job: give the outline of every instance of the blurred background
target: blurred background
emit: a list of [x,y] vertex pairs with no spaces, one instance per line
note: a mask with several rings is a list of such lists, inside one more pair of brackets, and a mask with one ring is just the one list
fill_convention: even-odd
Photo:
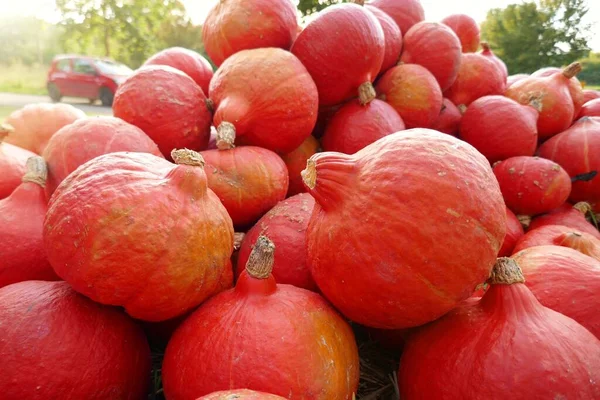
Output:
[[[151,54],[168,47],[182,46],[205,54],[202,41],[202,25],[209,11],[220,0],[0,0],[0,120],[15,108],[32,101],[49,101],[47,83],[50,65],[57,54],[71,54],[107,58],[132,69],[139,67]],[[428,20],[437,21],[453,13],[466,13],[482,24],[482,39],[489,42],[494,52],[504,60],[511,74],[532,72],[544,66],[562,66],[578,59],[584,64],[584,71],[578,76],[587,86],[600,86],[600,0],[547,0],[527,1],[505,0],[470,0],[464,1],[422,0]],[[305,22],[317,11],[340,0],[296,0],[300,20]],[[81,108],[91,114],[110,114],[110,108],[99,105],[84,105],[86,99],[67,101],[77,104],[83,102]]]

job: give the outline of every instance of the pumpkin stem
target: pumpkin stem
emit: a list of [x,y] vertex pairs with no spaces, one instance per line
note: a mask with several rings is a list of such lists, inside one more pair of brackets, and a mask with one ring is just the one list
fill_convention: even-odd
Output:
[[570,79],[574,77],[579,73],[582,71],[582,67],[580,63],[578,62],[573,62],[563,70],[562,75],[569,79]]
[[458,109],[461,115],[464,115],[467,109],[467,106],[465,104],[461,104],[457,106]]
[[369,103],[376,98],[376,92],[371,82],[369,81],[368,81],[361,84],[358,89],[359,95],[359,102],[361,105],[365,105]]
[[245,236],[245,233],[241,232],[235,232],[234,235],[234,250],[239,250],[241,246],[241,244]]
[[186,149],[174,149],[171,153],[172,158],[176,164],[181,165],[196,166],[203,167],[205,163],[203,157],[198,153],[192,150]]
[[223,122],[217,127],[216,142],[217,148],[220,150],[226,150],[233,149],[235,146],[236,131],[234,125],[228,122]]
[[490,52],[491,50],[490,46],[488,45],[490,44],[484,41],[480,43],[481,46],[484,52]]
[[214,113],[214,102],[209,98],[208,97],[205,101],[207,108],[211,113],[211,114]]
[[524,229],[526,230],[530,225],[532,220],[531,216],[525,215],[517,215],[517,218],[521,224],[523,228]]
[[578,202],[572,207],[575,209],[580,212],[585,216],[586,215],[593,210],[590,204],[586,202]]
[[10,133],[14,132],[14,128],[10,125],[5,123],[1,123],[3,124],[0,124],[0,144],[3,142],[4,138],[10,134]]
[[301,172],[301,176],[304,183],[309,189],[314,189],[316,185],[316,165],[313,159],[308,159],[307,162],[306,168]]
[[525,283],[525,279],[519,266],[514,259],[507,257],[499,257],[497,260],[491,272],[488,283],[492,285],[503,284]]
[[27,171],[22,180],[23,183],[30,182],[37,184],[42,187],[45,187],[46,182],[47,178],[47,165],[43,158],[39,156],[33,156],[28,158],[26,162]]
[[249,275],[257,279],[264,279],[268,278],[272,271],[274,261],[275,245],[269,238],[263,235],[260,235],[257,240],[254,246],[246,264],[246,270]]

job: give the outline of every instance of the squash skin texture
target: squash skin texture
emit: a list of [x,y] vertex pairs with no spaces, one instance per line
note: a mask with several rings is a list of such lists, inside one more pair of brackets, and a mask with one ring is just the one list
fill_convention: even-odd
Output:
[[566,226],[573,229],[590,234],[600,240],[600,232],[590,223],[586,219],[584,214],[574,206],[568,203],[564,203],[564,204],[548,213],[537,217],[532,220],[529,226],[529,230],[533,230],[539,227],[549,225],[559,225]]
[[480,41],[480,30],[476,21],[470,16],[463,14],[453,14],[443,19],[441,22],[452,29],[458,37],[461,43],[463,53],[475,53],[479,47]]
[[522,237],[519,240],[514,248],[513,253],[517,253],[522,250],[533,247],[547,245],[561,246],[576,250],[583,254],[587,255],[600,261],[600,240],[592,235],[566,226],[558,225],[546,225],[529,231]]
[[407,33],[412,26],[425,19],[424,10],[420,0],[374,0],[368,3],[370,5],[378,8],[386,13],[394,20],[399,27],[403,35]]
[[240,400],[283,400],[286,398],[266,393],[243,389],[233,390],[221,391],[217,392],[201,397],[195,400],[231,400],[235,399]]
[[[477,285],[485,280],[500,249],[506,231],[506,212],[499,188],[487,160],[471,146],[448,135],[425,129],[415,129],[388,135],[351,156],[337,153],[318,153],[310,159],[314,166],[304,171],[306,185],[317,202],[308,229],[308,252],[312,275],[323,294],[347,317],[358,323],[375,328],[396,329],[417,326],[436,319],[470,296]],[[435,224],[422,224],[432,213],[438,216]],[[432,207],[423,208],[424,202]]]
[[308,159],[313,155],[320,151],[321,146],[318,139],[311,135],[300,145],[300,146],[291,152],[281,155],[281,157],[287,166],[289,178],[289,183],[287,197],[306,192],[302,181],[301,172],[305,167]]
[[0,128],[0,170],[2,173],[0,176],[0,199],[7,198],[21,183],[21,179],[26,172],[27,171],[26,164],[28,158],[37,154],[30,151],[11,144],[2,142],[3,138],[2,126]]
[[507,220],[507,224],[506,235],[504,239],[503,243],[498,255],[500,257],[507,257],[511,255],[515,246],[524,234],[524,230],[520,222],[514,213],[506,206]]

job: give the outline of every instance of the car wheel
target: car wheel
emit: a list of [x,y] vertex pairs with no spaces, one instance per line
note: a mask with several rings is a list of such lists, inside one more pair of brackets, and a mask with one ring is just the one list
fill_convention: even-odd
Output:
[[104,87],[100,89],[99,98],[103,106],[112,106],[114,95],[110,89],[105,87]]
[[62,96],[57,86],[53,83],[48,83],[47,88],[49,96],[53,102],[58,102],[61,100]]

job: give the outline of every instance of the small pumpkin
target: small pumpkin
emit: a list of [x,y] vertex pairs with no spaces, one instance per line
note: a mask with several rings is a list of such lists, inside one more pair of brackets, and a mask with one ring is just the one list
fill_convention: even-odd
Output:
[[400,29],[394,20],[387,14],[376,7],[368,4],[364,7],[375,16],[383,29],[385,44],[385,49],[384,58],[379,73],[380,75],[397,64],[401,54],[403,46],[403,38]]
[[335,151],[348,154],[352,154],[381,138],[385,136],[406,129],[403,120],[392,106],[381,100],[375,99],[363,107],[358,101],[351,101],[342,106],[329,122],[321,140],[324,151]]
[[440,21],[454,31],[458,37],[461,43],[463,53],[473,53],[477,51],[480,43],[480,31],[479,26],[473,18],[464,14],[453,14]]
[[442,106],[442,93],[436,79],[425,67],[415,64],[401,64],[387,71],[377,83],[377,92],[380,99],[385,101],[392,106],[401,117],[407,128],[413,128],[417,127],[426,128],[431,127],[438,117]]
[[486,42],[481,42],[482,51],[479,53],[482,55],[489,58],[498,67],[501,72],[506,81],[508,77],[508,70],[505,63],[492,52],[490,45]]
[[511,75],[507,77],[507,88],[511,86],[513,84],[519,81],[528,77],[530,75],[521,73],[522,74],[517,74]]
[[219,197],[236,227],[244,227],[253,224],[276,204],[285,198],[288,188],[289,179],[286,165],[276,153],[263,148],[252,146],[234,147],[235,136],[223,136],[222,132],[217,134],[217,144],[218,150],[208,150],[201,153],[205,163],[205,171],[209,188]]
[[[506,392],[515,398],[559,398],[590,399],[600,397],[600,341],[586,329],[570,318],[542,305],[526,285],[529,278],[525,272],[525,280],[515,260],[500,257],[489,280],[490,287],[479,301],[466,302],[435,322],[421,329],[407,342],[400,361],[398,381],[401,399],[456,399],[477,398],[493,400],[506,398]],[[440,362],[441,353],[444,361]]]
[[537,246],[550,245],[561,246],[571,248],[600,261],[600,240],[592,235],[584,232],[580,232],[568,227],[560,225],[546,225],[536,229],[530,230],[518,241],[512,253],[517,253],[522,250]]
[[302,181],[301,172],[304,168],[308,159],[313,155],[320,151],[320,143],[315,137],[311,135],[295,150],[281,156],[288,169],[289,183],[287,197],[289,197],[299,193],[303,193],[306,191]]
[[239,389],[235,390],[230,390],[215,392],[211,394],[204,396],[200,397],[195,400],[231,400],[235,399],[244,400],[284,400],[285,398],[276,395],[244,389]]
[[412,26],[425,19],[424,10],[420,0],[374,0],[369,2],[370,5],[378,8],[390,16],[394,20],[401,30],[402,34],[405,34]]
[[163,158],[162,154],[155,143],[139,128],[120,119],[112,117],[98,117],[79,120],[60,129],[50,140],[43,154],[48,166],[48,177],[46,185],[46,191],[48,199],[61,182],[78,167],[88,161],[98,156],[109,153],[122,151],[145,152]]
[[583,92],[583,102],[584,104],[592,100],[600,98],[600,91],[596,90],[588,89],[584,89]]
[[3,377],[2,394],[3,399],[23,399],[100,400],[111,399],[136,400],[146,397],[151,369],[150,349],[141,328],[120,310],[98,304],[77,293],[65,282],[26,281],[0,288],[0,336],[2,340],[0,347],[0,373]]
[[577,117],[577,119],[584,117],[600,117],[600,98],[596,99],[594,99],[587,102],[583,105]]
[[[584,94],[582,85],[576,75],[568,79],[568,86],[569,92],[573,101],[574,107],[574,115],[577,116],[581,108],[585,102]],[[564,74],[564,70],[560,68],[552,67],[546,67],[548,68],[543,68],[533,73],[532,76],[536,77],[537,76],[542,77],[546,76],[550,76],[558,74]]]
[[171,47],[160,51],[149,58],[143,65],[166,65],[177,69],[183,72],[193,79],[202,89],[205,95],[208,94],[210,80],[212,79],[213,73],[213,69],[210,63],[200,54],[192,50],[180,47]]
[[512,256],[522,267],[526,285],[541,303],[545,306],[571,318],[578,322],[600,339],[600,321],[598,314],[600,303],[597,294],[600,289],[600,261],[583,254],[576,250],[560,246],[545,245],[528,248],[517,253]]
[[499,183],[506,204],[515,214],[532,215],[542,214],[561,206],[567,199],[571,191],[571,181],[567,173],[556,163],[546,159],[535,157],[520,156],[509,158],[494,165],[493,171]]
[[524,234],[524,230],[521,223],[515,214],[506,206],[507,221],[506,219],[506,235],[502,244],[502,246],[498,254],[499,257],[507,257],[513,254],[513,250],[517,244]]
[[22,178],[22,183],[12,193],[9,197],[0,200],[0,252],[1,256],[0,271],[0,288],[13,283],[29,280],[59,280],[48,261],[43,245],[42,234],[44,220],[47,210],[47,204],[44,187],[47,175],[47,169],[44,160],[38,156],[33,156],[27,160],[26,172]]
[[296,10],[291,0],[278,1],[264,0],[230,0],[217,2],[214,7],[210,10],[202,27],[202,37],[206,52],[213,62],[219,66],[228,58],[234,54],[243,50],[262,48],[280,48],[288,51],[296,37],[298,29]]
[[214,104],[214,117],[213,122],[218,131],[231,131],[239,144],[263,147],[273,151],[285,153],[293,151],[310,135],[317,119],[318,105],[318,97],[317,88],[307,70],[293,54],[277,48],[266,48],[241,51],[230,57],[217,71],[211,82],[209,94]]
[[254,245],[260,235],[267,235],[277,248],[274,260],[272,274],[279,284],[289,284],[312,291],[319,291],[311,275],[307,260],[306,247],[306,232],[311,215],[313,211],[315,202],[311,195],[305,193],[301,193],[280,202],[276,205],[255,224],[246,234],[241,244],[237,262],[236,277],[240,276],[244,270]]
[[13,112],[3,121],[14,129],[4,139],[4,143],[8,143],[41,155],[51,137],[55,133],[61,128],[79,119],[87,117],[84,112],[68,104],[58,103],[60,104],[35,103],[37,104],[29,104]]
[[[242,387],[283,396],[289,399],[350,400],[357,391],[359,376],[359,362],[357,346],[351,328],[321,296],[315,293],[289,285],[278,285],[271,273],[275,249],[273,243],[264,236],[260,236],[234,289],[216,295],[195,311],[175,332],[166,349],[162,369],[165,396],[171,400],[193,399],[216,391]],[[269,368],[265,370],[265,360],[268,360]],[[299,356],[290,358],[290,351]],[[231,325],[236,329],[222,329]]]
[[120,118],[144,131],[158,146],[164,156],[169,158],[172,151],[177,148],[188,148],[194,150],[204,149],[208,144],[212,116],[207,104],[207,100],[201,88],[186,74],[172,67],[163,65],[149,65],[136,70],[117,90],[113,104],[114,116]]
[[[383,30],[375,15],[363,7],[356,4],[343,3],[331,6],[325,9],[302,30],[290,50],[304,65],[314,80],[318,90],[320,106],[331,106],[358,96],[361,104],[366,104],[376,96],[372,84],[381,69],[385,55],[385,39]],[[341,42],[350,44],[340,47]]]
[[592,208],[589,203],[581,202],[574,205],[566,203],[546,214],[537,217],[532,220],[529,226],[529,230],[533,230],[545,225],[560,225],[569,227],[576,230],[590,234],[599,239],[600,239],[600,232],[591,224],[586,220],[586,216],[592,212]]
[[21,179],[27,170],[26,163],[28,158],[35,155],[35,153],[21,148],[8,143],[3,143],[5,137],[15,129],[10,126],[5,124],[0,124],[0,171],[3,171],[0,175],[0,199],[8,197],[21,183]]
[[190,150],[176,150],[171,154],[177,165],[150,154],[118,152],[100,156],[82,165],[61,183],[51,198],[44,225],[44,245],[50,262],[56,273],[79,292],[102,304],[122,306],[134,318],[150,321],[162,321],[184,314],[217,292],[232,252],[234,231],[231,219],[215,194],[208,187],[202,156]]
[[448,27],[441,23],[423,21],[413,25],[409,31],[404,34],[404,44],[402,54],[400,61],[404,63],[409,63],[421,65],[431,72],[436,79],[442,91],[448,89],[454,82],[458,74],[461,61],[461,44],[459,39],[455,33]]
[[458,136],[460,122],[462,118],[462,114],[460,110],[447,98],[443,98],[442,108],[438,117],[431,127],[431,129],[441,132],[449,134],[453,136]]

